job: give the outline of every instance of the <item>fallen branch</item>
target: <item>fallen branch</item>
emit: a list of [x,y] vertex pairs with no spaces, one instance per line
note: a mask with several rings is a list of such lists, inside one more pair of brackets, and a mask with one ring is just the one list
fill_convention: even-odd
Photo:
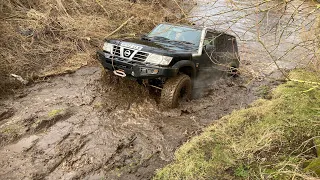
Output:
[[111,36],[117,32],[122,28],[131,20],[135,17],[133,16],[130,17],[130,18],[123,23],[115,30],[105,37],[106,38],[110,37]]
[[10,76],[14,77],[14,78],[23,84],[26,85],[28,84],[28,81],[24,79],[20,76],[15,74],[10,74]]
[[312,87],[307,90],[301,92],[306,93],[319,88],[320,87],[320,83],[319,82],[307,81],[300,80],[294,79],[290,79],[290,81],[301,83],[303,83],[315,85],[315,86]]
[[320,83],[318,82],[306,81],[294,79],[290,79],[290,81],[302,83],[312,84],[315,85],[320,86]]

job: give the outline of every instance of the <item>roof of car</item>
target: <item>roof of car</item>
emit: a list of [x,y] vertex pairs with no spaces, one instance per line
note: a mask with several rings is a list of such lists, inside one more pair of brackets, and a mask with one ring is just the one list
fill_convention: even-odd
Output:
[[175,25],[173,26],[187,27],[200,30],[206,29],[211,32],[214,32],[226,34],[232,36],[234,35],[231,35],[225,32],[216,30],[205,26],[187,25],[181,24],[163,23],[160,23],[162,24]]
[[165,24],[170,25],[184,27],[189,27],[190,28],[202,30],[203,29],[208,27],[198,26],[188,25],[182,24],[178,24],[166,23],[162,23],[160,24]]

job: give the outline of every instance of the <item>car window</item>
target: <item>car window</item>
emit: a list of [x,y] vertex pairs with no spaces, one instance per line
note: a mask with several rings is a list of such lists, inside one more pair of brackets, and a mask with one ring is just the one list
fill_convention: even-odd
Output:
[[215,34],[211,32],[207,32],[207,33],[204,40],[204,45],[215,45],[214,42],[216,35]]
[[185,41],[193,44],[198,47],[200,43],[201,35],[202,31],[198,29],[195,29],[187,27],[178,26],[166,24],[161,24],[154,28],[148,35],[148,37],[153,37],[158,36],[162,37],[167,38],[170,40],[177,41]]
[[215,41],[215,45],[217,53],[218,52],[237,52],[237,47],[236,43],[235,38],[231,36],[226,34],[222,34],[222,35],[217,37]]

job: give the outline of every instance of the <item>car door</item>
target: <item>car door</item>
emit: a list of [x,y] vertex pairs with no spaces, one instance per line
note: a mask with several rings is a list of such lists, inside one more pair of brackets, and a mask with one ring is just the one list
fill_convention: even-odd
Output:
[[195,94],[194,97],[202,97],[201,93],[206,92],[209,87],[214,80],[216,80],[220,77],[221,77],[220,73],[221,72],[216,70],[217,62],[215,40],[218,35],[218,33],[212,31],[207,31],[203,44],[202,55],[198,57],[197,57],[196,61],[199,66],[199,70],[197,76],[197,78],[193,85]]
[[232,35],[224,34],[225,33],[221,34],[215,38],[215,47],[216,47],[215,51],[215,55],[217,62],[217,66],[216,68],[221,71],[229,71],[230,67],[238,67],[239,65],[238,55],[238,51],[236,42],[235,37],[231,36]]
[[202,55],[198,58],[197,62],[199,63],[199,70],[203,70],[205,69],[212,68],[212,67],[216,61],[215,46],[215,40],[216,34],[212,32],[208,31],[206,34],[204,41],[202,52]]

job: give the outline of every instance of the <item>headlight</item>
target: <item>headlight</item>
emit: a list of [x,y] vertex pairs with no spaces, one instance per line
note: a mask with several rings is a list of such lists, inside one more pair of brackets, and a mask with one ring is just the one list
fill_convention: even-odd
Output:
[[114,45],[106,42],[105,41],[103,48],[103,50],[108,52],[112,52],[113,46]]
[[148,62],[153,64],[162,65],[169,65],[172,60],[172,57],[164,56],[155,54],[151,54],[147,57],[146,62]]

